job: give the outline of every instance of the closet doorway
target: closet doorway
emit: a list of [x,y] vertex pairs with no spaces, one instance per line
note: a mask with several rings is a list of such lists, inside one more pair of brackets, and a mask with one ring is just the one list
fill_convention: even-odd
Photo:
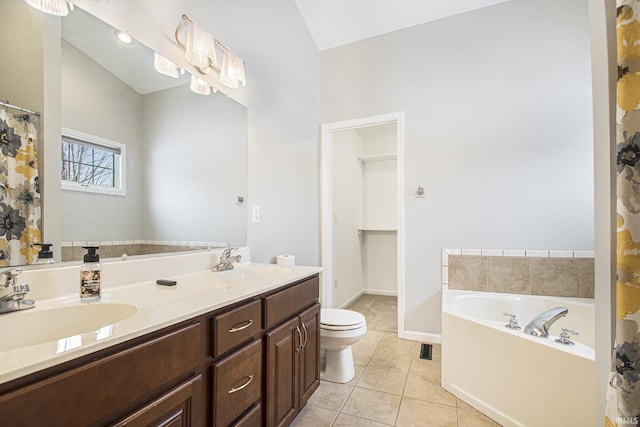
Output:
[[403,159],[404,133],[403,112],[387,114],[322,125],[322,222],[321,251],[323,271],[321,296],[323,307],[345,308],[364,294],[379,295],[397,299],[396,319],[371,316],[372,326],[388,330],[397,325],[397,334],[404,338],[404,234]]

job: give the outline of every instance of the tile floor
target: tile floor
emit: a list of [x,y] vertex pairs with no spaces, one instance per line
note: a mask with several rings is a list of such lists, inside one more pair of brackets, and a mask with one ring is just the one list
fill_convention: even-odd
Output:
[[397,308],[395,297],[363,295],[347,308],[364,313],[367,320],[368,332],[353,348],[356,371],[356,377],[346,385],[322,381],[319,387],[292,425],[296,427],[355,426],[377,427],[382,426],[414,426],[491,427],[500,426],[496,422],[477,411],[440,387],[440,346],[434,343],[432,360],[419,359],[420,342],[400,339],[396,336],[397,330],[396,312]]

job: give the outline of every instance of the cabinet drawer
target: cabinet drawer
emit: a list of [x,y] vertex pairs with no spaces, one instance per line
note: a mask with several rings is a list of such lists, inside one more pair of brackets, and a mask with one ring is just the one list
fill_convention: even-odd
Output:
[[201,332],[199,323],[188,326],[137,346],[69,371],[0,396],[0,418],[2,425],[12,426],[27,425],[33,426],[48,425],[68,426],[77,425],[90,425],[176,379],[195,368],[199,361]]
[[214,426],[227,426],[261,398],[262,363],[262,348],[261,341],[257,340],[213,365],[212,375],[213,379],[212,385],[213,389],[213,416]]
[[218,356],[249,339],[261,330],[261,301],[258,300],[237,308],[229,312],[215,316],[213,320],[212,343],[212,353],[214,357]]
[[153,426],[180,427],[192,425],[192,397],[200,385],[201,375],[180,385],[151,402],[125,419],[115,424],[113,427],[148,427]]
[[268,296],[264,298],[264,325],[265,329],[271,328],[286,320],[317,301],[319,296],[319,280],[317,275],[311,278],[291,287]]
[[233,427],[255,427],[261,425],[262,414],[261,405],[258,405],[233,424]]

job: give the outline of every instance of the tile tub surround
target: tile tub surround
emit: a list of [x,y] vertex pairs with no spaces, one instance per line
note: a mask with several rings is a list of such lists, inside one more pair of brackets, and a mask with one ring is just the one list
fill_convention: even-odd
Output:
[[548,251],[456,249],[444,249],[442,253],[442,286],[451,289],[505,293],[570,297],[593,298],[595,284],[593,251]]

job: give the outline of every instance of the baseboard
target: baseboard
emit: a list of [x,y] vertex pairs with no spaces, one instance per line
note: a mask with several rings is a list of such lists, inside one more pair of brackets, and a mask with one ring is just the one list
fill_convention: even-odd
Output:
[[364,289],[362,293],[365,294],[377,295],[386,296],[397,296],[397,291],[393,290],[386,290],[368,289]]
[[403,334],[399,337],[406,339],[430,343],[441,344],[442,340],[441,334],[427,333],[420,332],[414,331],[407,331],[405,330]]
[[366,292],[364,290],[360,290],[359,292],[355,294],[355,295],[340,306],[339,308],[343,309],[351,304],[362,295]]

